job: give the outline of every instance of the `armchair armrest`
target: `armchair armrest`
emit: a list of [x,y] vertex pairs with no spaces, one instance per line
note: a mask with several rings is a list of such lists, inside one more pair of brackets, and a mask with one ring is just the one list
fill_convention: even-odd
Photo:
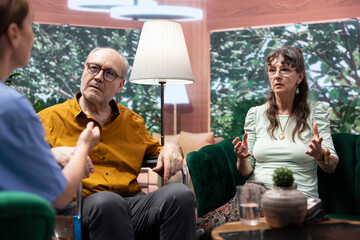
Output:
[[[157,162],[158,156],[145,156],[143,160],[142,167],[147,167],[152,168],[156,166]],[[184,184],[188,186],[188,173],[186,167],[183,165],[181,169],[183,185]],[[164,184],[164,182],[162,178],[162,187]]]
[[143,160],[142,167],[147,167],[152,168],[156,166],[157,162],[158,156],[145,156]]

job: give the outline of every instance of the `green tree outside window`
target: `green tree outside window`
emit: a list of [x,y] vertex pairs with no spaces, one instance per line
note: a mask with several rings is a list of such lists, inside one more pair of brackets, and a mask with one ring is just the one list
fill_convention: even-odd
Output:
[[304,25],[300,24],[282,27],[254,29],[247,29],[239,31],[232,31],[212,33],[211,38],[211,129],[217,136],[232,137],[243,134],[243,127],[247,111],[250,107],[263,103],[266,99],[269,87],[268,79],[265,73],[265,57],[270,51],[285,45],[289,45],[301,47],[304,53],[308,80],[312,99],[322,101],[329,109],[332,132],[339,132],[360,133],[360,93],[360,24],[359,20],[350,20],[352,21]]

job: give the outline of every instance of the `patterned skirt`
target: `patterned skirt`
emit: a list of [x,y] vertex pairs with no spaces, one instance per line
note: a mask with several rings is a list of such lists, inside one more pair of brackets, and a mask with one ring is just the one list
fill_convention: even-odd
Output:
[[[239,221],[240,219],[238,203],[238,200],[236,194],[232,199],[223,205],[216,209],[198,218],[196,224],[197,222],[197,229],[211,230],[218,226],[228,222]],[[255,184],[261,187],[261,197],[268,189],[268,188],[261,184],[251,183],[246,183],[247,185],[250,184]],[[262,217],[262,212],[260,207],[260,214]]]

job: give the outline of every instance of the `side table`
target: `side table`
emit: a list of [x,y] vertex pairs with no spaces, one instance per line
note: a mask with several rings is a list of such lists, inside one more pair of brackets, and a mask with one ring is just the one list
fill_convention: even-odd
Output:
[[292,240],[301,239],[360,239],[360,221],[354,221],[338,219],[329,219],[313,225],[305,226],[282,228],[271,228],[267,223],[265,218],[259,218],[259,225],[251,226],[242,225],[240,221],[227,223],[217,227],[213,230],[211,235],[214,240],[226,240],[249,239],[253,240],[258,239],[270,240],[275,239],[289,239],[290,236]]

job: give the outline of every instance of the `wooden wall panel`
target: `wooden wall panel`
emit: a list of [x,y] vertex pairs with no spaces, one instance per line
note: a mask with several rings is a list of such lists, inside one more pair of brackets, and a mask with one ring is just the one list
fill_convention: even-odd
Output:
[[[179,116],[178,118],[180,130],[197,133],[210,131],[210,33],[206,27],[206,15],[202,21],[186,22],[181,23],[183,30],[185,39],[187,46],[193,72],[195,83],[186,86],[193,109],[193,111],[189,113],[182,113],[180,108],[178,112]],[[205,2],[201,1],[191,1],[186,5],[206,9]],[[165,114],[165,121],[173,122],[173,117],[172,113]],[[173,125],[169,126],[165,126],[165,133],[169,134],[173,132]],[[175,2],[170,0],[166,1],[165,0],[161,2],[166,5],[168,1],[174,4],[178,4]]]
[[206,29],[205,22],[197,22],[190,24],[183,24],[183,29],[188,48],[191,63],[195,81],[195,83],[187,86],[186,85],[192,107],[194,108],[193,112],[182,114],[180,120],[181,130],[193,132],[208,132],[210,129],[210,34]]
[[322,22],[347,19],[360,17],[360,0],[279,0],[275,1],[257,0],[209,0],[207,7],[207,13],[208,17],[207,24],[208,31],[220,31],[245,28],[250,27],[269,26],[284,25],[298,23]]
[[93,12],[77,11],[69,9],[67,5],[68,0],[30,0],[31,6],[35,11],[34,22],[45,24],[64,25],[82,26],[93,27],[115,28],[124,29],[138,29],[142,28],[143,22],[137,21],[127,21],[119,20],[111,18],[109,13],[97,13]]

